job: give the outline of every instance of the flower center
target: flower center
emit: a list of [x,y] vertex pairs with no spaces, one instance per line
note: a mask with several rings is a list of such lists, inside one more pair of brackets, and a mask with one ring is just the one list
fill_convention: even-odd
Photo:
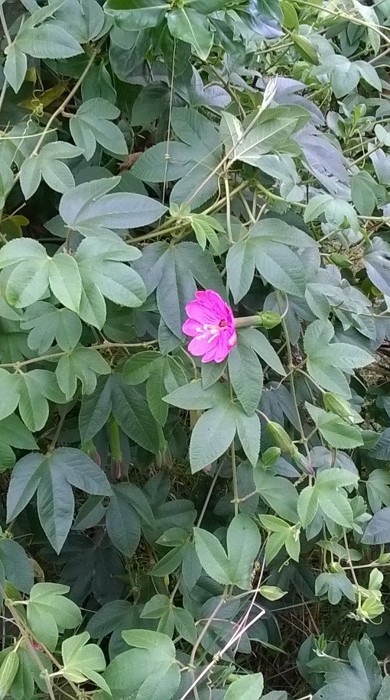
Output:
[[228,327],[228,324],[226,320],[222,319],[218,324],[210,324],[206,323],[196,328],[197,333],[199,334],[198,337],[199,340],[208,338],[208,342],[212,342],[220,333],[220,332]]

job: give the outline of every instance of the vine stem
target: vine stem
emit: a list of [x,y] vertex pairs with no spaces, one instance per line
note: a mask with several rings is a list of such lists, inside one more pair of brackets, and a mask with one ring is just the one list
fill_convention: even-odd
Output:
[[376,25],[342,11],[336,11],[326,7],[327,6],[319,6],[312,2],[308,2],[307,0],[297,0],[297,3],[304,6],[310,7],[318,11],[323,12],[340,19],[341,18],[373,30],[380,36],[388,43],[390,38]]
[[242,629],[236,630],[236,631],[220,652],[216,653],[211,661],[203,670],[181,697],[180,700],[184,700],[189,696],[199,683],[212,669],[235,642],[244,634],[259,620],[264,616],[266,611],[263,608],[260,613],[256,616]]
[[6,79],[4,77],[4,80],[0,95],[0,112],[1,112],[5,97],[8,85],[8,83]]
[[239,502],[240,502],[238,490],[237,471],[237,467],[235,450],[234,439],[231,446],[231,461],[232,471],[233,493],[233,499],[235,516],[237,516],[239,512]]
[[212,614],[208,617],[206,622],[202,630],[198,636],[193,646],[190,657],[189,662],[189,667],[193,670],[195,667],[195,659],[196,653],[204,637],[212,622],[216,617],[219,611],[226,602],[226,587],[225,590],[225,594],[220,600],[216,606]]
[[[60,358],[70,353],[66,351],[61,351],[61,352],[49,354],[13,363],[8,363],[0,364],[0,368],[8,369],[12,368],[17,370],[24,366],[43,361]],[[105,342],[100,344],[89,346],[93,349],[97,350],[115,348],[127,348],[148,347],[157,344],[158,340],[153,340],[137,343],[125,343]]]
[[214,489],[221,470],[221,465],[220,465],[217,470],[214,476],[206,497],[203,504],[202,509],[197,522],[197,527],[200,527],[207,509],[210,499]]
[[[209,503],[218,478],[221,470],[221,464],[217,470],[213,478],[209,489],[203,504],[196,526],[200,527],[207,509]],[[181,576],[180,574],[170,596],[170,602],[173,603],[176,594],[179,588],[181,580]]]
[[272,102],[275,91],[274,85],[270,81],[266,87],[270,87],[264,92],[263,101],[259,108],[258,108],[254,117],[239,137],[234,145],[228,150],[220,161],[203,181],[196,189],[185,203],[190,204],[197,195],[201,192],[204,187],[220,170],[229,160],[234,153],[236,148],[252,130],[261,115]]
[[[182,231],[183,228],[183,222],[178,222],[173,226],[171,222],[171,219],[170,219],[155,230],[140,237],[128,239],[130,243],[140,243],[163,236],[170,232]],[[202,214],[210,214],[221,208],[226,202],[226,196],[215,202],[202,212]],[[243,181],[234,189],[230,193],[230,200],[237,194],[247,187],[248,183],[247,181]],[[176,242],[187,236],[191,229],[189,227],[189,223],[184,223],[188,230],[184,232],[181,236],[176,238]]]
[[361,593],[359,583],[357,579],[354,567],[351,558],[348,541],[345,529],[343,529],[343,537],[345,548],[347,552],[348,557],[347,562],[353,580],[355,585],[358,598],[358,606],[360,609],[361,603]]
[[231,221],[231,201],[229,187],[229,179],[228,174],[229,173],[225,172],[224,177],[224,182],[226,198],[226,228],[229,242],[232,246],[234,242]]
[[[4,603],[12,615],[14,621],[20,632],[25,639],[29,647],[29,651],[34,658],[42,674],[45,681],[50,699],[55,700],[55,697],[49,676],[46,669],[43,665],[30,638],[31,635],[37,641],[44,652],[56,667],[60,669],[63,668],[61,666],[53,654],[37,639],[35,637],[29,628],[25,625],[24,621],[17,611],[13,602],[9,599],[5,599]],[[71,681],[67,681],[75,693],[76,697],[80,696],[79,688]]]
[[[85,68],[73,87],[60,105],[51,115],[32,152],[30,157],[36,157],[43,142],[53,123],[59,115],[61,115],[65,108],[75,95],[80,87],[93,64],[96,56],[99,52],[102,42],[100,42],[94,50]],[[20,171],[15,175],[14,184],[16,184],[20,177]],[[1,5],[0,7],[0,13],[1,11]]]
[[12,45],[12,40],[9,32],[5,17],[3,6],[3,4],[0,4],[0,20],[6,41],[8,46]]
[[[300,415],[295,385],[294,376],[295,367],[293,363],[289,333],[285,317],[281,319],[283,330],[286,340],[286,348],[288,360],[288,368],[291,373],[290,382],[292,395],[302,440],[308,459],[310,454],[303,428],[302,420]],[[279,311],[282,317],[282,310],[280,303],[280,298],[277,292]]]

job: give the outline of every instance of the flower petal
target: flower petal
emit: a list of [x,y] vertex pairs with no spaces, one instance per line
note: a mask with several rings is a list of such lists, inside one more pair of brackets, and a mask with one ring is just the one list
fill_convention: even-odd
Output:
[[218,344],[218,335],[210,341],[210,334],[206,337],[194,337],[188,345],[188,349],[191,354],[195,356],[200,356],[204,355],[209,352],[213,352],[213,348]]
[[214,315],[220,319],[225,318],[226,314],[226,309],[229,308],[225,302],[219,294],[212,290],[207,290],[203,291],[197,291],[196,296],[197,301],[201,303],[205,308],[210,310]]
[[220,317],[216,314],[214,310],[203,304],[197,301],[190,301],[185,307],[186,312],[189,318],[197,321],[202,324],[206,323],[211,324],[215,324],[219,323]]
[[183,333],[187,335],[192,337],[197,335],[200,331],[199,332],[200,322],[189,318],[184,323],[182,327],[182,329]]
[[220,334],[216,343],[209,345],[208,353],[207,351],[202,358],[202,362],[205,363],[212,361],[219,363],[223,361],[229,353],[231,349],[227,344],[224,339],[222,334]]
[[193,338],[188,347],[189,352],[195,356],[202,356],[202,362],[222,362],[237,342],[233,312],[230,307],[217,292],[210,290],[196,291],[196,298],[185,306],[188,318],[183,325],[183,332]]

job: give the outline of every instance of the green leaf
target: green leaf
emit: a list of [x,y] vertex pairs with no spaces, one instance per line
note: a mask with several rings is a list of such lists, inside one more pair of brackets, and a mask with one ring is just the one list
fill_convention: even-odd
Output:
[[227,535],[227,548],[231,583],[243,589],[250,589],[251,585],[251,576],[253,569],[253,563],[259,551],[261,543],[261,539],[259,529],[249,515],[242,513],[233,518],[228,528]]
[[111,490],[105,475],[95,463],[81,451],[73,448],[57,448],[46,458],[41,455],[29,455],[18,462],[13,470],[7,498],[7,517],[9,521],[16,517],[31,499],[37,489],[38,511],[41,524],[50,542],[57,553],[61,550],[71,526],[74,510],[74,500],[72,490],[72,486],[94,495],[110,495]]
[[[56,12],[56,21],[68,31],[71,33],[74,38],[82,44],[86,44],[91,41],[99,38],[106,22],[103,10],[95,0],[84,0],[79,4],[77,0],[66,0],[61,2],[61,5]],[[100,69],[97,73],[104,76],[104,71]],[[89,73],[87,77],[91,77]]]
[[174,608],[173,613],[175,626],[179,635],[191,644],[194,644],[197,638],[197,629],[195,625],[194,620],[190,612],[185,609],[179,608]]
[[194,154],[192,148],[186,144],[178,142],[173,142],[169,143],[164,141],[157,144],[146,150],[138,159],[132,169],[132,173],[139,179],[149,183],[169,181],[175,181],[187,174],[189,170],[193,165]]
[[49,411],[48,399],[57,403],[63,403],[65,399],[56,382],[54,374],[47,370],[31,370],[31,371],[15,375],[15,382],[19,396],[19,409],[22,420],[31,431],[40,430],[45,424],[47,420]]
[[151,572],[151,575],[159,577],[164,577],[171,574],[178,569],[182,562],[185,551],[185,546],[183,544],[173,548],[165,555],[161,558],[153,568]]
[[245,296],[249,290],[253,280],[255,272],[255,261],[253,253],[253,247],[250,242],[246,240],[242,240],[231,246],[228,252],[226,260],[228,284],[236,304]]
[[60,388],[68,399],[72,398],[76,392],[78,378],[81,382],[83,394],[91,394],[95,390],[97,381],[97,375],[101,375],[110,374],[111,370],[110,366],[98,352],[92,348],[78,347],[61,357],[56,368],[56,377]]
[[112,413],[123,431],[127,435],[137,444],[141,445],[144,449],[154,454],[158,452],[160,444],[159,434],[156,423],[143,396],[137,392],[134,388],[128,386],[118,377],[112,379],[111,388]]
[[35,58],[68,58],[79,54],[83,51],[79,43],[61,27],[54,22],[46,22],[37,27],[31,28],[25,23],[21,27],[15,40],[16,47],[21,51]]
[[360,215],[370,216],[372,215],[382,197],[382,192],[385,197],[385,189],[377,183],[368,171],[361,171],[351,177],[351,191],[353,203]]
[[390,693],[390,678],[389,676],[385,676],[383,680],[381,688],[378,695],[377,696],[376,700],[386,700]]
[[366,61],[358,60],[360,61],[355,61],[354,65],[358,67],[361,77],[370,85],[380,92],[382,92],[382,85],[381,80],[374,66]]
[[316,490],[313,486],[307,486],[300,492],[297,505],[298,516],[303,527],[307,528],[316,516],[318,508],[318,494]]
[[7,494],[7,522],[13,521],[31,500],[37,488],[43,472],[42,463],[43,465],[43,457],[39,454],[29,454],[18,461],[13,470],[10,483]]
[[97,433],[102,429],[108,420],[112,409],[111,394],[112,384],[103,377],[98,379],[95,391],[88,395],[83,395],[81,403],[81,407],[79,415],[79,424],[80,436],[82,443],[86,443],[90,440],[94,438]]
[[234,681],[229,687],[225,696],[224,700],[258,700],[261,698],[264,686],[264,681],[262,672],[241,677]]
[[369,545],[375,545],[384,544],[390,542],[390,507],[385,507],[378,511],[369,522],[362,537],[362,543]]
[[208,575],[219,583],[235,585],[243,589],[249,589],[254,560],[260,547],[261,541],[259,530],[251,518],[245,514],[239,514],[232,519],[227,532],[227,555],[218,539],[208,531],[198,528],[194,528],[195,548],[200,562]]
[[136,385],[145,382],[154,369],[156,361],[160,359],[161,355],[155,350],[145,350],[145,351],[134,354],[126,361],[122,369],[122,375],[126,382],[131,385]]
[[0,442],[5,443],[17,448],[27,450],[33,450],[38,449],[37,445],[31,433],[22,421],[16,414],[13,414],[0,421]]
[[75,143],[84,153],[86,160],[90,160],[95,152],[98,143],[108,152],[123,156],[127,154],[127,147],[125,139],[122,132],[117,125],[113,124],[112,120],[119,118],[120,111],[116,106],[101,98],[95,98],[86,101],[79,107],[74,117],[71,118],[69,124],[71,134]]
[[162,22],[165,12],[171,7],[162,0],[107,0],[104,6],[105,12],[109,15],[114,17],[118,25],[129,31],[137,31],[156,26]]
[[197,379],[176,389],[163,398],[168,403],[179,408],[187,410],[200,410],[212,408],[220,403],[224,403],[228,398],[228,390],[221,384],[215,384],[205,390],[201,380]]
[[72,523],[74,511],[74,500],[72,490],[72,486],[94,495],[111,495],[111,489],[103,472],[93,461],[82,452],[73,448],[58,448],[43,462],[42,475],[38,488],[38,513],[43,528],[54,549],[59,553],[65,541]]
[[245,340],[246,344],[251,346],[252,348],[267,365],[280,375],[285,376],[285,370],[276,352],[267,338],[264,334],[254,328],[239,329],[239,336],[242,336]]
[[6,79],[11,86],[15,93],[18,93],[24,80],[27,70],[27,57],[18,47],[14,42],[5,48],[5,52],[6,58],[4,66],[4,75]]
[[241,443],[243,449],[252,466],[256,466],[259,456],[260,449],[261,427],[260,420],[258,415],[247,416],[242,411],[236,411],[236,421],[237,435]]
[[379,664],[372,650],[367,643],[367,639],[363,638],[361,642],[353,641],[348,650],[348,663],[343,660],[332,660],[325,673],[325,685],[313,696],[313,700],[333,700],[338,697],[353,698],[357,700],[374,700],[379,692],[382,682],[382,676]]
[[154,372],[151,373],[146,383],[146,394],[148,405],[155,420],[162,426],[164,426],[167,420],[168,412],[168,405],[163,400],[166,394],[165,383],[165,360],[161,360],[156,367]]
[[295,523],[297,520],[297,510],[298,494],[294,485],[286,478],[272,475],[260,468],[254,469],[254,478],[256,489],[264,501],[279,515],[287,520]]
[[61,648],[63,663],[62,675],[69,681],[75,683],[83,683],[89,679],[96,685],[111,695],[109,687],[104,679],[97,672],[105,670],[106,664],[104,654],[98,645],[89,642],[90,636],[88,632],[84,631],[83,633],[70,637],[63,641]]
[[230,583],[229,561],[225,551],[218,539],[211,533],[205,530],[198,528],[194,528],[194,537],[196,552],[203,568],[210,577],[219,583],[225,585]]
[[290,246],[298,249],[313,248],[317,247],[316,241],[303,231],[295,226],[290,225],[286,222],[279,219],[267,218],[253,225],[251,232],[255,238],[259,237],[263,240],[268,240]]
[[256,242],[256,247],[254,251],[256,268],[262,277],[277,289],[297,296],[303,296],[305,281],[305,273],[303,265],[298,255],[285,245],[265,239],[263,240],[259,238]]
[[132,503],[128,498],[126,492],[126,484],[120,484],[113,487],[113,494],[106,512],[106,524],[107,532],[114,546],[126,556],[130,558],[134,555],[139,543],[141,533],[139,516],[134,508]]
[[388,266],[388,247],[382,240],[377,237],[375,237],[372,242],[372,246],[368,255],[366,255],[363,261],[367,272],[367,275],[373,284],[384,294],[388,296],[390,295],[390,276]]
[[119,178],[113,177],[80,184],[62,196],[59,209],[61,216],[68,227],[78,231],[84,236],[108,236],[112,230],[127,228],[136,228],[150,224],[162,217],[167,208],[154,199],[142,195],[123,192],[111,194],[106,194],[119,184]]
[[353,526],[353,514],[352,509],[345,494],[345,492],[339,491],[332,493],[328,490],[324,491],[318,489],[318,504],[327,517],[328,517],[334,522],[344,527],[349,528]]
[[82,319],[100,329],[106,321],[106,308],[104,296],[121,306],[138,307],[145,301],[146,297],[145,287],[139,275],[123,262],[131,261],[139,257],[139,251],[132,246],[126,246],[115,234],[115,239],[99,238],[89,238],[80,244],[75,257],[77,261],[82,281],[82,289],[79,313]]
[[168,596],[161,594],[157,594],[148,600],[144,606],[141,615],[142,618],[151,619],[158,619],[170,608],[171,604]]
[[303,60],[308,62],[314,65],[318,65],[318,57],[317,52],[313,46],[310,42],[306,37],[296,33],[293,33],[291,38],[298,52]]
[[66,598],[65,595],[69,590],[68,586],[52,583],[37,583],[32,587],[27,605],[27,620],[34,634],[40,642],[46,646],[49,650],[54,651],[57,644],[58,634],[66,629],[73,629],[81,624],[81,612],[77,605],[72,601]]
[[62,161],[65,159],[70,159],[78,156],[82,153],[81,149],[65,142],[59,142],[50,143],[43,145],[38,155],[33,154],[23,162],[20,171],[20,180],[23,193],[26,199],[30,198],[38,188],[42,177],[53,190],[63,193],[74,187],[74,179],[69,167]]
[[7,242],[0,250],[0,268],[4,268],[26,260],[27,259],[35,258],[42,261],[47,259],[47,254],[45,248],[36,240],[29,238],[18,238]]
[[141,259],[135,262],[134,267],[143,278],[149,294],[155,290],[158,309],[165,323],[173,334],[182,340],[182,326],[186,318],[185,305],[195,297],[197,281],[204,289],[212,288],[224,296],[224,290],[219,273],[211,255],[208,251],[202,251],[198,244],[191,242],[185,242],[172,246],[166,243],[160,242],[149,245]]
[[337,415],[331,412],[327,412],[320,408],[312,405],[306,402],[305,406],[314,422],[324,439],[330,446],[342,449],[351,449],[363,445],[362,435],[360,429],[347,423]]
[[371,509],[374,513],[380,510],[382,504],[390,507],[390,475],[384,469],[374,469],[369,475],[366,485],[368,501]]
[[322,387],[337,394],[347,397],[351,396],[349,386],[343,372],[350,374],[356,368],[366,366],[372,362],[373,358],[366,350],[351,344],[330,342],[334,334],[334,329],[330,321],[316,320],[309,325],[304,336],[304,348],[307,355],[307,369],[312,378]]
[[13,268],[8,277],[6,288],[6,299],[9,304],[17,308],[22,308],[31,305],[43,297],[47,296],[49,280],[49,266],[50,260],[48,257],[39,259],[35,258],[25,260]]
[[28,344],[31,349],[43,354],[56,342],[63,351],[71,351],[77,344],[80,338],[82,331],[82,325],[78,316],[73,312],[65,308],[58,308],[47,302],[39,302],[27,308],[24,314],[21,328],[30,331],[28,338]]
[[197,209],[218,191],[218,178],[217,171],[219,166],[221,154],[221,146],[217,130],[210,120],[200,114],[195,109],[175,108],[172,111],[172,128],[176,136],[185,143],[171,142],[163,142],[147,150],[139,159],[132,170],[134,174],[147,182],[164,182],[181,178],[172,189],[170,201],[176,205],[190,203],[192,209]]
[[80,303],[82,286],[81,279],[77,263],[73,257],[65,253],[59,253],[52,258],[49,273],[49,280],[51,289],[54,295],[64,306],[72,311],[77,312],[79,308]]
[[245,339],[239,333],[238,343],[230,352],[228,358],[228,367],[230,380],[235,393],[244,410],[249,416],[254,414],[259,404],[263,387],[263,374],[261,365],[255,352],[246,344]]
[[287,111],[285,107],[277,107],[268,109],[261,115],[256,124],[236,147],[233,156],[233,160],[239,160],[254,166],[259,165],[259,157],[274,150],[284,145],[295,131],[303,127],[309,118],[309,113],[302,108],[290,107]]
[[236,432],[236,422],[235,418],[236,414],[232,404],[228,403],[224,405],[219,405],[211,409],[202,415],[198,420],[192,432],[190,444],[190,461],[192,473],[195,473],[212,463],[226,452],[232,443]]
[[195,52],[202,60],[206,60],[210,52],[213,42],[213,36],[207,18],[195,10],[184,7],[182,8],[172,9],[168,14],[168,28],[173,37],[180,40],[191,44]]
[[20,592],[29,593],[34,581],[34,574],[31,560],[28,557],[23,547],[14,540],[2,539],[0,542],[0,560],[4,569],[6,580],[13,584]]
[[119,262],[110,262],[106,261],[101,266],[97,266],[91,276],[102,295],[119,306],[134,307],[141,306],[146,299],[146,292],[145,287],[140,276],[133,270],[129,266]]
[[327,594],[329,602],[333,605],[338,604],[344,595],[354,603],[356,599],[356,594],[353,585],[346,575],[345,573],[324,573],[317,576],[315,587],[317,597]]
[[17,376],[8,372],[8,371],[0,367],[0,391],[2,396],[2,400],[0,406],[0,421],[12,414],[15,410],[19,402],[18,389],[17,391],[18,383]]

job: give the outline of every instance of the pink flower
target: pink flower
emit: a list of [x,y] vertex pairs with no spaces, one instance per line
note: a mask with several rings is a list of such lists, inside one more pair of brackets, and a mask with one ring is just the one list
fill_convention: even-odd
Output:
[[184,323],[182,329],[185,334],[192,337],[188,347],[189,352],[195,356],[201,356],[204,363],[214,361],[218,363],[223,361],[237,342],[234,317],[230,306],[226,304],[219,294],[212,290],[197,291],[196,298],[185,306],[188,318]]

